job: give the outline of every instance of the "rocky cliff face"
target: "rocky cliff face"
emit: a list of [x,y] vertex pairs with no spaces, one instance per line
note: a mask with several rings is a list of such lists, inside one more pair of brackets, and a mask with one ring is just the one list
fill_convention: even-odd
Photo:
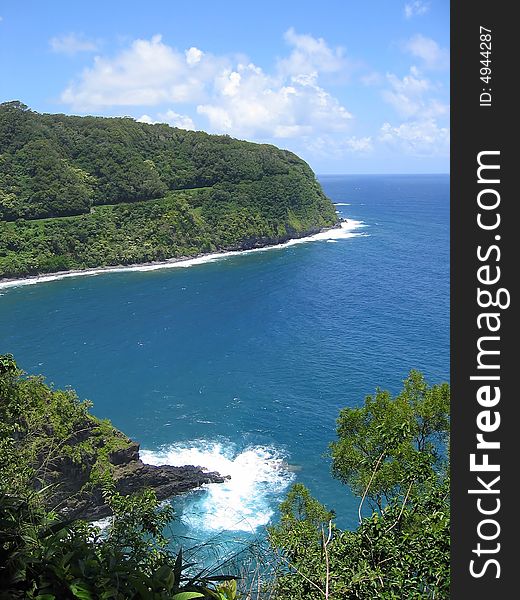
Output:
[[226,477],[196,465],[179,466],[154,466],[143,463],[139,455],[139,445],[114,427],[108,420],[99,418],[89,413],[90,401],[80,401],[73,390],[56,390],[45,383],[42,377],[28,377],[19,369],[11,355],[0,355],[0,445],[2,464],[6,473],[3,489],[16,497],[30,488],[45,491],[39,495],[49,508],[67,518],[92,520],[110,515],[110,510],[103,498],[103,490],[108,488],[125,495],[145,489],[153,489],[160,500],[195,489],[204,484],[224,482]]
[[[156,466],[143,463],[139,456],[139,444],[127,438],[115,429],[114,431],[121,440],[121,447],[109,453],[107,466],[115,485],[116,491],[124,495],[134,493],[146,488],[154,490],[160,501],[192,490],[210,483],[222,483],[228,478],[215,472],[209,472],[200,466],[190,465],[177,467],[168,465]],[[97,456],[93,455],[92,460],[84,460],[79,464],[68,458],[55,461],[40,474],[45,485],[51,485],[53,490],[48,503],[66,518],[92,520],[110,516],[110,510],[104,501],[101,485],[92,481],[92,474]]]
[[224,251],[234,251],[247,250],[261,248],[285,243],[293,239],[300,239],[306,237],[311,236],[326,230],[341,228],[341,223],[343,219],[339,219],[335,224],[324,227],[313,227],[300,232],[299,232],[291,228],[286,229],[288,234],[276,237],[249,237],[234,245],[227,246]]

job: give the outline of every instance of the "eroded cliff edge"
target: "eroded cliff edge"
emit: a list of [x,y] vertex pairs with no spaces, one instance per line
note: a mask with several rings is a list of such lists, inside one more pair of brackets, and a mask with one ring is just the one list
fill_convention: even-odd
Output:
[[36,490],[47,508],[55,511],[67,518],[93,520],[110,515],[110,509],[104,498],[106,490],[126,495],[146,489],[154,490],[159,501],[195,489],[205,484],[222,483],[227,475],[206,470],[203,465],[169,466],[154,466],[143,463],[139,456],[139,445],[114,427],[108,420],[99,419],[90,412],[91,402],[80,400],[72,389],[58,390],[47,384],[42,377],[28,376],[18,368],[11,355],[0,355],[0,457],[7,473],[12,468],[12,490],[25,494],[29,488]]
[[[120,436],[121,447],[108,454],[105,466],[114,484],[115,491],[125,495],[131,494],[146,489],[153,489],[159,501],[164,500],[199,488],[205,484],[222,483],[227,477],[195,465],[174,466],[168,465],[157,466],[144,463],[139,456],[139,444],[127,438],[121,433],[114,430],[114,435]],[[110,515],[110,510],[103,498],[103,484],[91,478],[97,462],[95,454],[94,460],[76,464],[69,458],[63,458],[43,469],[39,469],[42,480],[38,485],[51,485],[52,489],[48,499],[48,505],[67,518],[91,520],[99,519]],[[97,442],[102,450],[103,439],[98,439]]]

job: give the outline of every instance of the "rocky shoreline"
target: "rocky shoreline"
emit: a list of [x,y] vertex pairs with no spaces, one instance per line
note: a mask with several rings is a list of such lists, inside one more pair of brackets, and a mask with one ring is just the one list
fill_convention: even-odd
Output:
[[[154,489],[159,501],[197,489],[206,484],[223,483],[230,476],[224,476],[216,472],[207,471],[203,467],[194,465],[176,466],[167,465],[157,466],[143,463],[139,456],[139,444],[116,432],[127,442],[125,446],[113,452],[108,456],[109,466],[116,491],[126,496],[144,489]],[[52,484],[53,490],[47,503],[63,517],[69,519],[82,519],[91,521],[110,516],[111,511],[104,499],[101,486],[88,484],[93,465],[87,462],[79,465],[68,459],[61,459],[58,463],[54,463],[45,473],[43,479],[46,485]]]
[[23,275],[16,277],[0,278],[0,288],[42,282],[71,277],[94,275],[113,272],[125,272],[133,270],[153,270],[186,264],[192,261],[196,262],[220,258],[226,256],[230,256],[253,250],[266,249],[284,245],[292,240],[298,240],[311,237],[319,233],[341,228],[343,223],[348,223],[347,219],[341,218],[334,225],[326,227],[317,227],[301,233],[295,232],[276,239],[253,237],[244,240],[238,245],[210,253],[201,253],[191,256],[182,256],[165,260],[142,263],[135,263],[124,265],[114,265],[64,271],[48,272],[35,275]]

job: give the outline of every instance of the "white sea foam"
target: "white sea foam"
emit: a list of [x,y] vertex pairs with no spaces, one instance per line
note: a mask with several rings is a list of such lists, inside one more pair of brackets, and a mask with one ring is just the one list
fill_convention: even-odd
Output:
[[109,516],[92,522],[91,524],[97,527],[102,530],[100,531],[105,531],[112,523],[113,517]]
[[249,254],[255,252],[263,252],[277,250],[299,244],[317,241],[325,241],[333,239],[344,239],[364,235],[355,231],[365,226],[364,222],[351,219],[341,223],[341,227],[331,229],[312,235],[296,239],[280,244],[247,250],[223,252],[204,255],[194,258],[178,260],[174,259],[169,261],[147,264],[141,264],[124,266],[104,267],[80,271],[60,272],[52,274],[0,282],[0,289],[49,282],[67,278],[86,276],[94,276],[109,273],[118,273],[134,271],[152,271],[173,268],[185,268],[212,262],[235,256]]
[[348,221],[344,221],[341,223],[341,227],[331,229],[318,233],[314,235],[288,241],[282,246],[289,246],[301,243],[304,243],[316,241],[324,241],[346,239],[354,237],[363,236],[364,234],[357,231],[367,226],[363,221],[361,221],[350,219]]
[[289,471],[282,455],[274,448],[262,446],[250,446],[241,451],[236,451],[232,444],[199,440],[189,444],[174,444],[155,451],[142,450],[140,454],[143,461],[150,464],[167,464],[176,466],[194,465],[232,477],[224,483],[206,485],[204,493],[194,495],[190,506],[184,510],[183,519],[190,527],[198,531],[234,531],[253,532],[258,528],[267,524],[273,515],[273,507],[295,475]]
[[352,205],[350,203],[338,202],[333,204],[336,206],[348,206]]

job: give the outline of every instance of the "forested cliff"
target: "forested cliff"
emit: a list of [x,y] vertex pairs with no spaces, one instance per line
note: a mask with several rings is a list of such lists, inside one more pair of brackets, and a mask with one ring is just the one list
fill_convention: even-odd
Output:
[[305,235],[336,224],[338,220],[333,205],[323,192],[310,167],[293,153],[268,145],[235,140],[229,137],[173,128],[165,124],[150,125],[126,118],[83,117],[35,113],[18,101],[0,104],[0,278],[56,271],[169,259],[209,252],[262,246]]

